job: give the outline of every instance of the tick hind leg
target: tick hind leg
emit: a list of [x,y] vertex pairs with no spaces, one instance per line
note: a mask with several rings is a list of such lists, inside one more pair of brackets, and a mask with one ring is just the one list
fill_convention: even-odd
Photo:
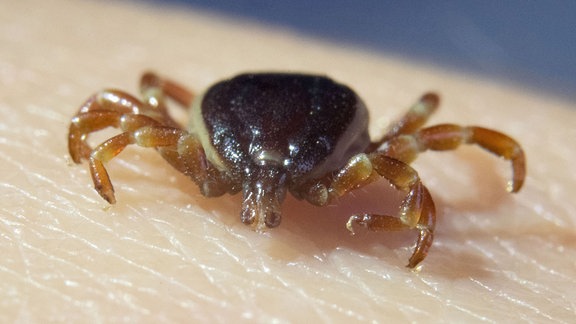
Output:
[[524,152],[518,143],[513,139],[502,133],[492,130],[475,126],[464,127],[451,124],[443,124],[422,129],[412,134],[399,135],[385,142],[380,151],[387,155],[408,163],[414,160],[418,154],[427,150],[434,150],[438,151],[453,150],[457,148],[462,144],[476,144],[488,151],[511,162],[512,166],[512,180],[510,181],[507,189],[511,192],[516,192],[520,190],[524,182],[526,171],[526,165]]
[[436,217],[434,203],[426,187],[422,184],[416,171],[405,163],[387,156],[381,152],[377,152],[369,154],[360,154],[354,157],[334,178],[328,190],[331,197],[341,196],[349,191],[360,187],[381,177],[387,179],[394,187],[407,193],[401,205],[399,215],[395,216],[374,214],[352,215],[347,224],[347,228],[354,234],[354,226],[361,226],[373,231],[394,231],[416,229],[419,234],[415,249],[407,266],[414,269],[426,256],[433,240]]

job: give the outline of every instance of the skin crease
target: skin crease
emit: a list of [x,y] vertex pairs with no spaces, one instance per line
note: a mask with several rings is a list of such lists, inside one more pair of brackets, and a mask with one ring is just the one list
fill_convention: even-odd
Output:
[[[328,44],[261,27],[181,10],[159,10],[127,4],[57,1],[52,2],[32,1],[7,3],[0,14],[0,33],[0,170],[2,203],[0,207],[0,322],[87,321],[167,322],[244,320],[254,322],[319,320],[328,321],[367,321],[393,318],[402,321],[508,321],[571,322],[575,316],[576,254],[575,174],[573,170],[576,111],[573,103],[516,86]],[[418,272],[404,268],[417,233],[360,233],[350,237],[344,224],[352,212],[395,211],[402,196],[384,183],[372,184],[323,209],[288,198],[283,207],[284,218],[280,227],[260,235],[239,221],[241,197],[202,198],[195,185],[164,162],[154,151],[131,147],[107,165],[116,188],[117,204],[111,207],[94,192],[86,164],[73,165],[65,150],[69,120],[87,97],[104,87],[117,87],[137,95],[137,83],[141,73],[150,68],[199,92],[214,82],[246,70],[291,70],[325,74],[352,87],[365,101],[371,113],[370,133],[377,134],[427,90],[436,90],[442,97],[441,107],[428,125],[447,122],[488,126],[516,138],[527,152],[528,176],[524,188],[514,196],[504,189],[510,175],[509,164],[471,146],[453,152],[424,154],[413,164],[432,193],[439,213],[435,242]],[[59,24],[47,30],[44,22],[57,16]],[[114,132],[106,131],[94,137],[95,143],[109,137]],[[176,111],[183,123],[186,115]]]

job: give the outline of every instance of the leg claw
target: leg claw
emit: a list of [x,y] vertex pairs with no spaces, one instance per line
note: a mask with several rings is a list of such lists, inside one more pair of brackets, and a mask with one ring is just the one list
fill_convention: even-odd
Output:
[[361,226],[366,227],[370,219],[370,215],[366,214],[362,215],[352,215],[349,219],[346,224],[346,228],[350,231],[351,235],[355,235],[356,233],[354,227],[355,224]]

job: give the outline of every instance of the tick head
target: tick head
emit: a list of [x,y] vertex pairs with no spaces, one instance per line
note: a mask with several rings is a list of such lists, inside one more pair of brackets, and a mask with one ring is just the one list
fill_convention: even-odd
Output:
[[285,197],[286,191],[286,172],[280,167],[272,165],[255,166],[252,170],[247,170],[248,175],[243,185],[243,202],[241,214],[241,219],[244,224],[250,225],[257,231],[263,231],[267,228],[277,227],[281,221],[281,205]]

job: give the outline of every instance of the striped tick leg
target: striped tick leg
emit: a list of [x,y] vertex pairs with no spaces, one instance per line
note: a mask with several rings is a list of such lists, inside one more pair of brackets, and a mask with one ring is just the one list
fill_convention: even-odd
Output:
[[522,188],[526,173],[526,165],[524,152],[520,146],[515,140],[504,134],[493,130],[475,126],[471,126],[465,127],[452,124],[442,124],[419,130],[413,134],[400,135],[391,139],[383,144],[380,150],[385,154],[407,163],[411,162],[417,157],[419,153],[429,150],[443,151],[448,150],[454,150],[462,144],[475,144],[488,151],[504,159],[511,161],[512,167],[512,178],[507,187],[508,192],[517,192]]
[[[180,127],[171,117],[165,104],[165,98],[172,99],[182,106],[188,108],[194,97],[192,93],[176,83],[147,72],[141,79],[140,86],[144,100],[142,101],[122,91],[116,90],[104,90],[90,97],[80,108],[77,115],[73,117],[70,125],[68,146],[70,155],[76,164],[87,158],[95,188],[100,195],[111,204],[115,203],[114,189],[104,164],[116,156],[127,146],[131,144],[154,148],[176,169],[192,178],[199,186],[203,194],[210,196],[220,195],[229,190],[229,179],[207,161],[203,148],[198,140]],[[87,144],[87,139],[90,134],[108,127],[121,129],[121,133],[107,140],[93,149]]]
[[335,176],[328,190],[330,198],[339,197],[354,189],[361,187],[381,177],[387,179],[394,187],[408,193],[401,204],[399,216],[371,214],[355,215],[351,216],[346,227],[354,234],[354,226],[361,226],[373,231],[394,231],[415,229],[420,233],[415,248],[407,266],[411,268],[415,267],[425,258],[432,243],[436,217],[434,203],[426,187],[422,184],[416,171],[406,163],[387,156],[380,151],[368,154],[360,154],[355,156]]

